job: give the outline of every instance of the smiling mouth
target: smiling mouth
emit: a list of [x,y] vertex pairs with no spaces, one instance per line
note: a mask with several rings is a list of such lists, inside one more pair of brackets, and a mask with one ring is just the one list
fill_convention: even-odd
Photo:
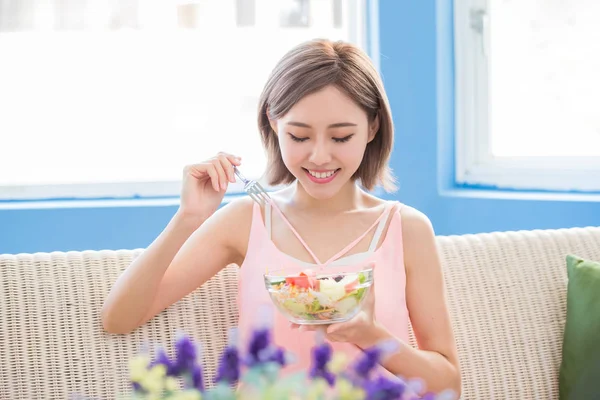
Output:
[[304,168],[302,168],[306,173],[310,180],[317,183],[327,183],[334,179],[337,174],[340,170],[339,168],[333,170],[321,171],[317,171],[311,170]]
[[339,168],[337,169],[326,171],[316,171],[303,168],[306,172],[307,172],[312,176],[318,179],[325,179],[330,177],[338,171],[339,171]]

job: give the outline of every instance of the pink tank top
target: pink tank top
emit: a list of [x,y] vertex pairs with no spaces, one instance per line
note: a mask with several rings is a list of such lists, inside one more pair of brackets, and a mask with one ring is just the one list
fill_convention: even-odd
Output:
[[[401,217],[398,211],[389,216],[390,212],[396,202],[388,202],[383,212],[370,228],[345,248],[324,263],[319,260],[274,203],[273,207],[287,224],[315,261],[314,264],[295,259],[279,250],[271,240],[271,205],[265,206],[265,220],[263,224],[260,206],[254,203],[252,222],[246,257],[240,269],[238,302],[239,312],[239,321],[238,326],[240,343],[245,346],[248,342],[250,334],[260,317],[257,313],[261,307],[268,309],[273,323],[273,339],[276,344],[285,348],[295,355],[294,363],[284,369],[284,373],[302,370],[307,371],[311,361],[311,349],[316,343],[315,332],[291,330],[289,321],[279,313],[272,303],[265,287],[263,275],[268,270],[286,269],[291,273],[299,272],[308,268],[322,269],[328,272],[358,270],[371,262],[375,263],[374,273],[375,291],[375,312],[377,320],[398,338],[408,343],[408,315],[405,296],[405,285],[406,279],[403,258]],[[344,255],[363,239],[372,229],[376,229],[368,251],[343,257]],[[335,351],[345,352],[353,361],[359,354],[361,350],[351,343],[330,343]],[[391,218],[387,233],[381,246],[377,247],[388,218]]]

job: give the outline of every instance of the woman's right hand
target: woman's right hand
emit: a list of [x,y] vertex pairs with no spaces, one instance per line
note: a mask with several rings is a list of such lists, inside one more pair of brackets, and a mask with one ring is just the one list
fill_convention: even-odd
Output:
[[188,217],[207,218],[215,212],[218,208],[223,199],[229,183],[235,183],[235,177],[233,166],[239,166],[241,158],[233,155],[221,152],[216,156],[198,164],[192,164],[185,167],[183,173],[183,179],[179,212]]

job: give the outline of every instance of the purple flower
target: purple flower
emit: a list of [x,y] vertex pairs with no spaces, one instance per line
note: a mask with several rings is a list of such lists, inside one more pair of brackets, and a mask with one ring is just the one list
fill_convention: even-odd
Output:
[[194,368],[196,364],[197,356],[197,349],[195,345],[189,337],[185,335],[181,335],[177,340],[175,345],[176,353],[176,359],[173,366],[172,371],[174,375],[178,375],[187,372],[191,372]]
[[286,365],[287,363],[285,350],[282,348],[275,348],[271,353],[271,354],[267,360],[268,361],[277,363],[282,367]]
[[263,355],[265,351],[270,345],[270,334],[269,330],[265,329],[260,329],[254,331],[251,338],[248,350],[248,364],[253,365],[265,361]]
[[163,348],[159,348],[156,353],[155,359],[151,362],[149,367],[151,368],[157,365],[163,365],[166,367],[168,376],[176,376],[176,367],[174,363],[170,359]]
[[186,378],[186,385],[187,387],[191,386],[201,391],[204,391],[203,375],[201,366],[197,363],[198,355],[198,351],[196,346],[191,339],[191,338],[186,335],[180,335],[176,341],[175,346],[175,350],[176,356],[174,362],[171,362],[172,367],[170,371],[169,371],[172,376],[182,376]]
[[215,383],[222,382],[232,383],[236,383],[239,379],[240,371],[239,360],[239,356],[238,349],[233,346],[228,346],[225,350],[222,356],[215,379]]
[[326,380],[331,387],[335,382],[335,375],[328,370],[327,365],[331,358],[332,354],[332,350],[331,346],[327,343],[323,343],[312,348],[312,364],[310,372],[310,378],[322,378]]
[[363,351],[362,357],[354,364],[354,372],[359,378],[368,379],[371,372],[383,358],[392,353],[399,347],[394,341],[383,341],[376,345]]
[[253,332],[250,342],[247,355],[246,364],[251,367],[262,363],[275,362],[282,366],[287,364],[285,349],[273,346],[271,342],[270,331],[269,329],[258,329]]
[[406,390],[405,384],[400,380],[392,380],[381,376],[376,379],[368,381],[364,384],[363,388],[366,394],[366,400],[399,400]]
[[132,382],[132,387],[135,392],[143,392],[143,390],[140,384],[136,382]]
[[204,391],[204,387],[202,370],[200,366],[198,365],[194,365],[196,366],[193,366],[191,371],[192,383],[193,387],[201,392]]
[[354,372],[360,377],[366,379],[379,362],[381,355],[381,350],[377,347],[372,347],[364,351],[362,357],[355,363],[354,368]]

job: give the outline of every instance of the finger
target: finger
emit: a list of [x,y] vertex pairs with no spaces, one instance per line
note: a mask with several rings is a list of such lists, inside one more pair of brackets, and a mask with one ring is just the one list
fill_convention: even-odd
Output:
[[337,330],[336,330],[332,332],[327,331],[325,334],[325,338],[329,341],[332,342],[336,342],[343,341],[341,337],[337,332]]
[[374,283],[372,283],[370,289],[369,287],[369,292],[366,299],[365,298],[365,303],[362,309],[374,315],[375,311],[376,303],[376,299],[375,288]]
[[234,164],[239,166],[241,163],[241,158],[242,157],[229,154],[226,154],[226,156],[230,162]]
[[218,174],[214,165],[210,163],[206,167],[206,172],[210,177],[212,185],[212,186],[216,192],[219,192],[219,181]]
[[[227,174],[228,178],[232,179],[231,183],[235,183],[235,177],[233,173],[233,166],[239,166],[242,162],[242,158],[238,156],[231,154],[220,151],[217,157],[225,169],[228,173]],[[231,174],[229,174],[229,170],[231,170]]]
[[235,179],[234,174],[233,165],[231,161],[226,155],[222,154],[218,156],[219,162],[220,160],[221,165],[225,171],[229,182],[234,183],[235,183]]
[[331,342],[338,342],[339,340],[340,339],[335,336],[337,335],[332,335],[328,333],[325,336],[328,341]]
[[212,163],[203,163],[186,165],[182,173],[184,178],[188,175],[200,180],[207,178],[208,173],[207,169]]
[[205,174],[203,171],[205,170],[205,166],[204,166],[200,164],[189,164],[191,165],[186,165],[183,170],[183,177],[184,179],[189,175],[197,179],[201,179]]
[[328,325],[326,331],[327,335],[334,334],[341,330],[343,330],[345,324],[343,323],[334,323],[336,324],[332,324]]
[[368,293],[367,300],[374,302],[375,300],[375,285],[374,281],[373,281],[368,289],[369,290]]
[[328,336],[335,333],[337,330],[336,325],[338,324],[331,324],[333,325],[329,325],[326,330],[326,335]]
[[320,325],[300,325],[298,329],[301,331],[310,331],[325,330],[326,328],[326,326]]
[[220,151],[217,155],[219,156],[223,155],[224,156],[228,159],[234,164],[238,165],[241,161],[241,157],[230,153]]
[[218,158],[211,161],[214,166],[218,176],[219,181],[218,183],[222,190],[226,190],[228,181],[225,170],[221,164],[220,160]]

